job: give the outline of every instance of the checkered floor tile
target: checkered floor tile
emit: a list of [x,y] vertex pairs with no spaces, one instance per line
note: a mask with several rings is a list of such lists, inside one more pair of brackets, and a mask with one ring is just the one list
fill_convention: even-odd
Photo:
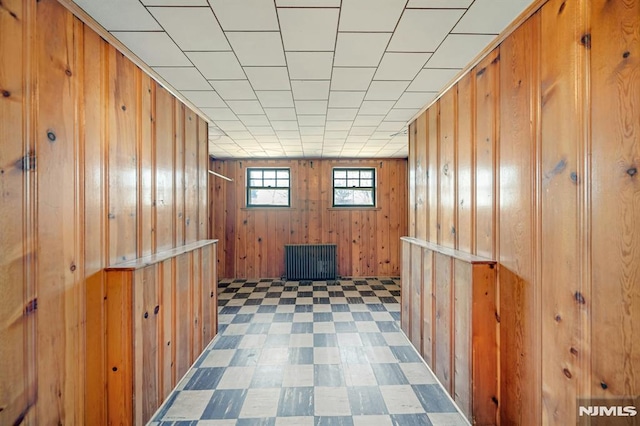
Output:
[[150,425],[263,425],[267,426],[294,425],[367,425],[468,425],[399,328],[399,279],[368,279],[286,282],[271,279],[253,280],[224,280],[219,283],[219,333],[185,376],[154,417]]

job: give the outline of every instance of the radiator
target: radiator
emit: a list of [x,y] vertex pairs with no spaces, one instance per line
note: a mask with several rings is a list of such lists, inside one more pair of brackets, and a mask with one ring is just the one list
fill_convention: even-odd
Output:
[[337,279],[337,249],[335,244],[328,244],[306,245],[297,244],[295,245],[285,245],[285,276],[288,281],[305,280],[316,280]]

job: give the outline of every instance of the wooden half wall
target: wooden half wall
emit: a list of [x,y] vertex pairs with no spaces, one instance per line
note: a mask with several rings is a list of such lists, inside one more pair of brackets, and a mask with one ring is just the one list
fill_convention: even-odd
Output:
[[86,322],[102,313],[86,308],[97,304],[86,300],[87,289],[105,286],[103,268],[199,240],[208,238],[207,124],[54,0],[3,0],[0,4],[0,287],[0,424],[101,424],[105,418],[104,402],[96,399],[95,386],[104,386],[102,359],[85,357],[86,335],[99,336]]
[[501,423],[509,425],[576,424],[577,397],[627,397],[640,394],[640,346],[636,337],[640,324],[640,174],[640,1],[572,0],[550,0],[516,29],[411,124],[409,168],[412,218],[409,235],[444,246],[498,260],[499,375]]
[[[218,239],[219,277],[236,278],[281,277],[284,273],[284,244],[336,243],[338,251],[338,274],[344,276],[398,276],[400,272],[400,237],[407,233],[407,180],[405,159],[357,160],[324,160],[212,160],[211,170],[233,179],[233,183],[211,175],[210,189],[211,211],[213,237]],[[291,208],[246,208],[245,170],[249,167],[285,167],[291,169]],[[333,167],[375,167],[377,175],[377,208],[332,208],[332,171]]]

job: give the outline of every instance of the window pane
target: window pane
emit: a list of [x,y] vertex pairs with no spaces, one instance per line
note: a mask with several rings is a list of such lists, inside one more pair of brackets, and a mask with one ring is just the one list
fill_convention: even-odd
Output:
[[334,185],[336,187],[346,187],[346,179],[336,179]]
[[277,180],[277,186],[279,187],[283,187],[288,188],[289,186],[289,180],[288,180],[281,179]]
[[250,189],[250,205],[264,205],[285,206],[289,205],[289,189]]
[[347,182],[347,186],[350,187],[358,187],[359,185],[359,179],[349,179]]
[[278,170],[277,173],[277,178],[281,178],[288,179],[289,177],[289,171],[287,170]]
[[263,170],[265,179],[267,178],[274,179],[275,179],[276,175],[276,171],[274,170]]
[[373,180],[369,179],[362,179],[360,182],[360,186],[363,187],[372,187],[373,185]]
[[360,171],[358,170],[348,170],[347,173],[347,177],[350,178],[359,178],[360,174]]
[[276,182],[275,179],[265,179],[264,181],[264,185],[262,186],[269,187],[274,187],[276,186]]
[[360,177],[364,179],[373,179],[373,170],[362,170],[360,173]]
[[262,186],[262,180],[260,179],[251,179],[249,183],[250,186]]
[[334,204],[339,206],[340,205],[344,206],[355,205],[374,206],[373,195],[373,191],[369,190],[353,189],[348,188],[346,189],[334,189]]
[[345,179],[346,177],[346,171],[344,170],[335,170],[334,173],[334,179]]
[[249,177],[252,178],[261,178],[262,176],[262,171],[260,170],[249,170]]

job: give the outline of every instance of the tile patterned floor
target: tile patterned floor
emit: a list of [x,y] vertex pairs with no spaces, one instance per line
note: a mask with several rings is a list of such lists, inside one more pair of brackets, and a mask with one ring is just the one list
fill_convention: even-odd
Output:
[[199,358],[154,417],[150,425],[263,425],[267,426],[342,425],[366,426],[389,425],[468,425],[399,328],[399,280],[366,278],[353,280],[284,282],[270,279],[221,281],[219,297],[219,334]]

